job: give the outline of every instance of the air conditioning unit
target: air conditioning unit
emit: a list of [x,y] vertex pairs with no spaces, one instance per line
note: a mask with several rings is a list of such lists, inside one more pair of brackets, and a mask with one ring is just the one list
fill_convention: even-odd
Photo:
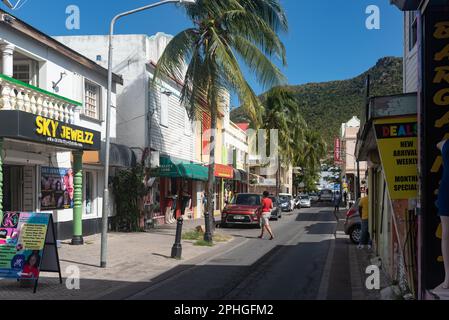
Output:
[[150,164],[152,168],[156,168],[160,167],[160,152],[158,151],[151,151]]

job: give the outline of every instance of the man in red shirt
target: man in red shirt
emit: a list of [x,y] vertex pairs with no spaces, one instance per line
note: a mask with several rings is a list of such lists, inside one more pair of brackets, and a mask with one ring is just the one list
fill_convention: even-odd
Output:
[[262,229],[261,230],[261,234],[258,238],[262,238],[264,234],[264,230],[266,229],[268,233],[269,233],[271,237],[270,240],[274,240],[274,236],[273,233],[269,224],[269,220],[271,216],[271,209],[273,208],[273,204],[271,199],[269,198],[269,194],[266,190],[263,194],[263,197],[261,202],[262,206],[262,213],[260,219]]

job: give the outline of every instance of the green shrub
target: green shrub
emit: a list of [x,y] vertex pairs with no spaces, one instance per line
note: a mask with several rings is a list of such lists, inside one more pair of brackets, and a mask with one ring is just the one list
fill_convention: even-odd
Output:
[[116,211],[116,215],[112,219],[112,229],[116,231],[125,232],[136,232],[142,230],[139,225],[141,217],[141,210],[139,203],[145,192],[145,188],[143,181],[144,173],[141,166],[137,166],[130,169],[120,170],[113,180],[113,194],[115,199]]

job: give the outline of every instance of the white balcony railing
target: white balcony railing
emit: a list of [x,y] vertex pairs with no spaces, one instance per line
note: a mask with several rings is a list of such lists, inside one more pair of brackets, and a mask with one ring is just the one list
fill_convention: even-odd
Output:
[[75,121],[75,109],[83,104],[77,102],[41,89],[7,76],[0,74],[0,111],[5,110],[16,110],[23,111],[55,120],[65,122],[73,125]]

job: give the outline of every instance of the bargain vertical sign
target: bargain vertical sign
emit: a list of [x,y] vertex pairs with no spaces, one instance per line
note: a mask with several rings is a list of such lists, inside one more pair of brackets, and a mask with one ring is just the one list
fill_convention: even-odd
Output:
[[420,175],[421,179],[420,198],[422,215],[421,219],[422,225],[423,252],[421,256],[421,275],[425,275],[421,279],[423,289],[433,288],[444,280],[444,269],[442,261],[441,244],[437,231],[439,227],[440,221],[437,215],[438,211],[435,202],[437,198],[440,180],[442,176],[443,164],[441,153],[437,148],[437,144],[444,139],[449,139],[449,5],[439,6],[434,4],[429,6],[421,17],[422,35],[421,63],[422,67],[420,74],[421,79],[419,116],[420,156]]
[[341,142],[340,138],[336,137],[334,140],[334,163],[336,164],[340,164],[342,163],[341,150]]

